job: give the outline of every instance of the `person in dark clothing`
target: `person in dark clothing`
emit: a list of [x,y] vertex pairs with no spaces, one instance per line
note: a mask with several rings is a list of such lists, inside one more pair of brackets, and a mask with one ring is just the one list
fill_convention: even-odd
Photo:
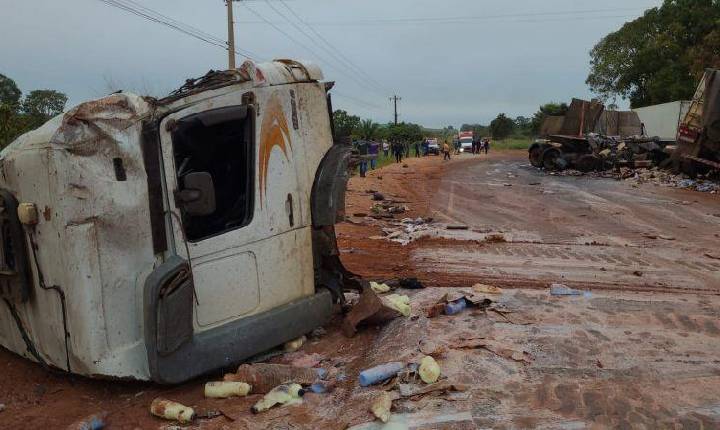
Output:
[[371,141],[368,146],[368,150],[370,169],[375,170],[377,166],[377,160],[379,153],[380,143],[373,141]]
[[490,142],[490,140],[489,139],[485,139],[484,146],[485,154],[487,155],[489,150]]
[[365,177],[368,167],[368,155],[369,147],[368,142],[364,141],[359,141],[357,144],[357,149],[360,156],[361,160],[359,165],[360,177]]
[[404,146],[402,143],[398,142],[393,142],[392,145],[393,152],[395,156],[396,162],[397,163],[398,163],[402,162],[403,154],[405,151]]
[[416,141],[414,144],[414,146],[415,158],[420,157],[420,143]]

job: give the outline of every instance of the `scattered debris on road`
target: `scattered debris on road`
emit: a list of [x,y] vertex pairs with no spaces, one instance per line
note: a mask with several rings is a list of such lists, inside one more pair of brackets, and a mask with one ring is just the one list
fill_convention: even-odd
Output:
[[188,423],[192,422],[196,415],[194,409],[173,401],[161,398],[157,398],[152,401],[150,408],[150,412],[157,417],[182,423]]
[[276,406],[286,406],[301,403],[305,392],[301,385],[296,383],[287,383],[275,387],[266,394],[256,404],[252,406],[251,411],[254,413],[260,413]]
[[418,371],[419,375],[423,382],[427,384],[432,384],[436,382],[440,376],[441,371],[439,366],[433,357],[428,355],[422,358]]
[[583,291],[570,288],[563,284],[552,284],[550,287],[550,294],[554,296],[583,296],[587,298],[591,297],[591,293],[588,291]]
[[244,382],[228,381],[214,381],[212,382],[206,382],[204,389],[204,395],[208,398],[218,398],[241,397],[247,396],[250,392],[252,388],[250,385]]
[[103,412],[98,414],[94,414],[88,417],[82,419],[74,423],[69,425],[65,430],[103,430],[106,426],[106,421],[108,414],[107,412]]
[[385,391],[379,391],[377,395],[376,399],[374,400],[370,409],[373,414],[380,420],[384,423],[387,423],[390,419],[393,399],[389,393]]
[[288,365],[267,363],[255,363],[253,364],[244,364],[240,365],[235,373],[229,373],[224,375],[224,381],[229,381],[242,382],[250,385],[252,394],[262,394],[267,393],[275,387],[287,383],[296,383],[307,386],[312,384],[322,377],[326,373],[324,369],[314,368],[297,367]]
[[359,384],[364,387],[381,383],[395,376],[406,367],[406,364],[402,362],[391,362],[383,364],[361,371],[359,375]]

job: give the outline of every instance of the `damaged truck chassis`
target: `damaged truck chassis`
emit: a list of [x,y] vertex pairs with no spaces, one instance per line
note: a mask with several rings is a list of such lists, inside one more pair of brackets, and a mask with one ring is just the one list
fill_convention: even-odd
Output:
[[210,371],[234,364],[304,334],[327,322],[344,288],[360,289],[359,281],[341,265],[333,226],[343,217],[345,191],[352,160],[351,146],[333,140],[329,88],[317,66],[286,60],[255,65],[249,61],[237,70],[212,72],[185,85],[165,99],[155,100],[122,93],[80,105],[17,140],[0,154],[0,231],[2,242],[0,281],[0,345],[48,366],[83,375],[153,380],[160,383],[178,383]]

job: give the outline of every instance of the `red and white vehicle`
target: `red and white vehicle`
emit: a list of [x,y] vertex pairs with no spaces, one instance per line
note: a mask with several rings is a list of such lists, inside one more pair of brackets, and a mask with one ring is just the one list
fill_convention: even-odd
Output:
[[460,144],[460,152],[471,152],[474,138],[474,134],[473,131],[468,131],[462,132],[462,131],[458,133],[458,137]]

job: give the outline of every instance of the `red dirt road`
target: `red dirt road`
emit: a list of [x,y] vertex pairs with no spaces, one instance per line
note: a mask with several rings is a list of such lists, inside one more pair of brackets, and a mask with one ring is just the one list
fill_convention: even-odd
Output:
[[[258,398],[207,400],[202,397],[202,384],[221,375],[213,375],[176,387],[159,387],[154,384],[91,380],[55,374],[0,349],[0,402],[7,406],[0,414],[0,428],[63,428],[79,418],[107,410],[109,429],[166,428],[172,425],[149,415],[150,400],[159,395],[201,408],[221,409],[233,419],[199,420],[189,428],[213,429],[318,428],[375,428],[368,407],[380,389],[358,387],[357,371],[372,365],[395,360],[414,360],[421,356],[418,344],[431,341],[446,351],[438,358],[444,378],[467,385],[467,392],[428,395],[394,401],[393,420],[406,428],[507,428],[579,429],[584,428],[720,428],[720,261],[706,256],[720,250],[720,208],[718,196],[600,179],[547,176],[528,167],[524,152],[497,152],[481,158],[464,155],[444,164],[438,157],[408,160],[407,168],[397,164],[350,181],[347,210],[350,220],[337,228],[344,262],[350,269],[371,279],[418,276],[428,288],[419,291],[399,290],[411,297],[413,317],[396,319],[380,329],[366,328],[351,340],[342,336],[336,324],[329,325],[327,334],[309,341],[299,355],[320,353],[322,366],[348,376],[331,394],[307,394],[303,404],[252,416],[248,409]],[[504,315],[472,309],[455,316],[425,317],[424,309],[449,291],[455,291],[479,281],[502,286],[505,292],[493,299],[512,312]],[[407,245],[373,237],[404,228],[396,223],[402,218],[432,217],[436,220]],[[373,203],[367,190],[376,190],[409,209],[392,221],[352,215],[370,214]],[[482,337],[528,358],[529,363],[519,362],[483,348],[467,347]],[[589,297],[552,297],[547,292],[549,282],[560,282],[590,291]],[[447,231],[444,223],[468,225],[468,230]]]

